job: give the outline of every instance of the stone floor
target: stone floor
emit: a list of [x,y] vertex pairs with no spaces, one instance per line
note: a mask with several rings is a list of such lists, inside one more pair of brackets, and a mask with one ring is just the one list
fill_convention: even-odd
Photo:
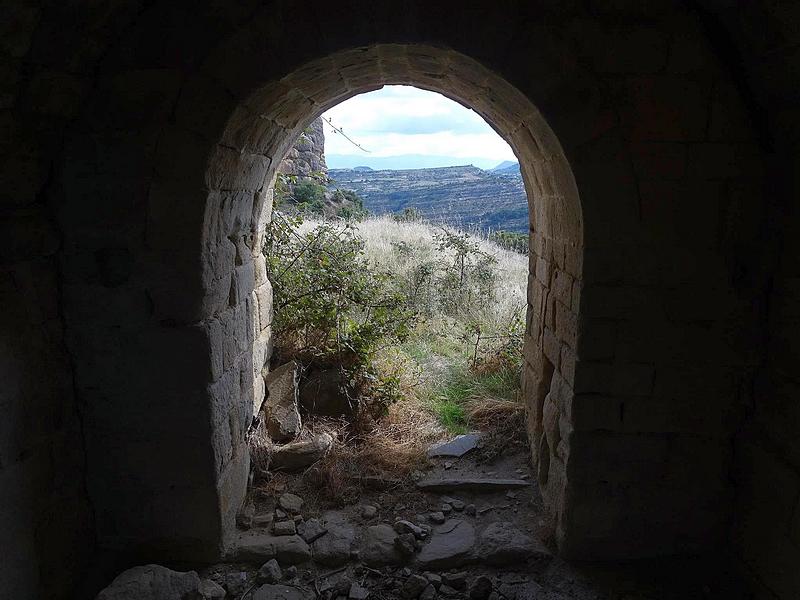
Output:
[[292,479],[272,497],[263,497],[240,519],[242,528],[237,550],[223,563],[198,570],[199,597],[236,599],[409,600],[643,600],[740,599],[751,598],[740,578],[720,557],[658,560],[629,564],[569,564],[554,555],[551,527],[523,452],[486,463],[478,450],[461,457],[432,457],[433,469],[416,475],[414,485],[405,482],[363,492],[357,504],[335,508],[316,505],[293,493]]

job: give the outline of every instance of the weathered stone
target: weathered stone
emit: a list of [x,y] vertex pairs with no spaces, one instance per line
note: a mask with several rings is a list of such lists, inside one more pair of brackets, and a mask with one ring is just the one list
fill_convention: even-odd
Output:
[[253,600],[306,600],[305,594],[298,588],[291,586],[276,584],[266,584],[256,589],[253,593]]
[[310,519],[301,523],[297,528],[298,533],[309,545],[327,533],[327,530],[318,519]]
[[442,575],[442,581],[451,587],[458,590],[464,589],[466,586],[468,574],[463,571],[453,573],[446,573]]
[[489,564],[503,565],[518,562],[523,562],[530,558],[546,558],[552,556],[551,552],[539,541],[521,532],[515,524],[508,522],[497,522],[489,525],[481,533],[478,548],[478,555],[481,560]]
[[492,582],[487,576],[478,576],[470,587],[469,592],[469,596],[470,600],[487,600],[492,592],[493,588]]
[[327,566],[336,567],[346,563],[350,559],[351,553],[355,539],[355,531],[353,527],[345,523],[326,523],[327,533],[318,539],[313,544],[313,552],[315,561]]
[[112,583],[98,594],[97,600],[182,600],[200,595],[201,580],[195,571],[177,572],[158,565],[151,564],[144,566],[134,567],[122,573],[115,578]]
[[274,523],[273,527],[273,531],[274,535],[279,536],[295,535],[296,529],[295,522],[292,520],[288,521],[282,521]]
[[361,508],[361,515],[364,519],[368,520],[374,518],[377,514],[377,507],[370,505],[363,505]]
[[323,416],[338,417],[352,414],[354,407],[349,396],[355,397],[355,394],[349,394],[347,382],[343,378],[339,369],[329,369],[310,374],[300,389],[300,403],[305,413]]
[[278,502],[279,506],[287,513],[292,515],[299,514],[301,511],[304,503],[303,499],[296,495],[287,492],[280,496]]
[[396,531],[401,534],[404,533],[412,533],[416,539],[425,539],[427,536],[427,532],[422,528],[406,520],[400,520],[395,522],[393,526]]
[[282,536],[277,536],[261,533],[256,533],[252,531],[242,535],[238,538],[236,547],[233,552],[233,558],[240,561],[259,562],[265,562],[275,557],[280,563],[292,564],[305,562],[311,558],[311,549],[298,535]]
[[416,550],[416,539],[413,533],[402,533],[395,538],[395,546],[402,556],[409,557],[413,555]]
[[353,582],[350,587],[348,594],[349,600],[366,600],[370,593],[368,590],[357,583]]
[[430,583],[422,592],[419,596],[420,600],[433,600],[436,596],[436,588]]
[[406,580],[403,585],[401,593],[403,597],[410,600],[418,597],[429,584],[428,580],[424,577],[416,574],[412,574]]
[[530,486],[530,482],[519,479],[498,479],[476,478],[446,478],[436,477],[418,481],[416,485],[420,489],[431,492],[456,491],[466,491],[490,493],[508,489],[526,488]]
[[257,578],[260,583],[275,583],[279,581],[283,578],[283,573],[276,559],[271,559],[263,564],[258,571]]
[[264,403],[264,408],[268,433],[273,440],[280,443],[290,441],[298,436],[302,427],[298,406],[299,393],[298,386],[300,374],[300,366],[294,361],[290,361],[272,371],[264,377],[267,393]]
[[292,442],[275,448],[271,456],[270,468],[276,470],[293,471],[306,468],[325,457],[333,444],[333,439],[328,433],[319,433],[308,439]]
[[432,446],[427,452],[428,458],[439,457],[460,457],[477,448],[480,440],[480,434],[474,433],[457,435],[453,440]]
[[465,521],[454,519],[448,521],[434,529],[430,542],[424,546],[418,555],[417,559],[420,565],[425,568],[431,568],[444,569],[458,567],[468,563],[472,560],[476,538],[473,526]]
[[402,562],[402,557],[395,544],[397,536],[396,532],[389,525],[381,524],[368,527],[366,530],[361,553],[361,559],[369,566],[373,566],[394,565]]
[[438,524],[443,524],[446,520],[443,512],[436,511],[438,512],[433,512],[428,515],[428,518],[431,523]]
[[224,588],[215,582],[209,579],[205,579],[201,581],[199,590],[201,595],[204,600],[222,600],[226,597],[226,592]]

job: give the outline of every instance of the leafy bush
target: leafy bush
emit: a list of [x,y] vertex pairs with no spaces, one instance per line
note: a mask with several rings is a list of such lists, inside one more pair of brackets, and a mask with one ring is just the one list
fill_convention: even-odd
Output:
[[295,203],[300,211],[321,214],[325,204],[325,192],[326,190],[324,186],[309,179],[297,183],[293,188],[292,193]]
[[510,250],[527,255],[528,253],[528,234],[512,232],[501,230],[497,230],[490,234],[489,239],[501,247]]
[[350,223],[323,222],[301,234],[302,216],[292,217],[276,212],[268,229],[264,249],[268,276],[272,284],[275,313],[273,323],[277,353],[282,361],[297,357],[306,366],[316,363],[327,367],[336,366],[347,371],[354,385],[370,388],[383,400],[392,399],[395,387],[393,381],[377,381],[371,368],[371,360],[379,346],[405,339],[415,316],[404,297],[392,283],[390,274],[377,270],[364,255],[364,244]]

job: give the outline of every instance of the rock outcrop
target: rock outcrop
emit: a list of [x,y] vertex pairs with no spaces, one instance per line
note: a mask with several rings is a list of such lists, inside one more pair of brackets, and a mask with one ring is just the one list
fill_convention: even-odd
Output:
[[315,177],[319,178],[327,173],[327,168],[324,153],[324,139],[323,122],[321,118],[317,118],[302,132],[292,148],[281,163],[278,169],[279,173],[300,178]]

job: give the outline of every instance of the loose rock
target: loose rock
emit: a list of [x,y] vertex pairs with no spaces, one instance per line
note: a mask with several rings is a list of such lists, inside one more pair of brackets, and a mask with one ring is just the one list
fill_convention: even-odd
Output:
[[394,530],[401,534],[406,533],[412,533],[415,538],[421,540],[427,538],[427,532],[420,527],[406,520],[399,520],[394,523]]
[[480,439],[480,435],[474,433],[457,435],[453,440],[445,443],[435,445],[428,450],[427,454],[429,458],[436,457],[452,457],[459,458],[477,447]]
[[420,600],[433,600],[436,596],[436,588],[430,583],[423,591],[419,596]]
[[479,556],[485,562],[499,565],[524,561],[533,557],[545,558],[551,556],[550,551],[540,542],[530,537],[521,531],[513,524],[509,522],[497,522],[489,525],[480,535]]
[[283,536],[294,535],[296,531],[295,521],[282,521],[274,524],[273,529],[274,535],[279,536]]
[[369,596],[370,592],[365,588],[354,582],[351,586],[349,590],[348,597],[351,600],[365,600]]
[[404,583],[401,593],[403,597],[410,600],[418,597],[429,584],[429,582],[424,576],[413,574]]
[[160,565],[150,564],[129,569],[117,576],[112,583],[98,594],[96,600],[128,600],[132,598],[139,600],[178,600],[199,595],[201,583],[200,579],[195,571],[183,572],[172,571]]
[[443,525],[436,527],[429,543],[423,547],[418,556],[419,564],[426,568],[438,568],[443,569],[457,567],[467,563],[471,560],[476,539],[474,528],[470,523],[460,520],[450,520]]
[[299,435],[301,428],[301,420],[298,408],[299,391],[298,386],[300,371],[299,365],[294,361],[290,361],[270,372],[264,379],[268,394],[264,402],[264,406],[268,435],[275,441],[280,443],[290,441]]
[[327,533],[327,530],[318,519],[310,519],[300,524],[297,528],[298,533],[309,545]]
[[428,519],[431,523],[438,524],[443,524],[445,521],[445,515],[441,512],[433,512],[428,515]]
[[364,545],[362,549],[361,556],[362,560],[369,566],[378,566],[398,564],[402,561],[402,556],[395,545],[396,533],[389,525],[382,524],[368,527],[366,531]]
[[237,545],[232,557],[235,561],[250,562],[265,562],[272,558],[276,558],[280,563],[293,564],[305,562],[311,558],[311,548],[298,535],[276,536],[268,534],[252,533],[240,535]]
[[346,563],[351,557],[351,551],[355,538],[355,532],[352,526],[342,523],[329,523],[326,525],[327,533],[315,541],[313,545],[314,559],[321,564],[332,567],[340,566]]
[[416,544],[415,546],[416,539],[413,533],[403,533],[395,538],[395,546],[397,549],[403,556],[408,557],[412,556],[416,550]]
[[257,574],[257,581],[260,583],[275,583],[279,581],[283,578],[283,573],[276,559],[271,559],[262,565]]
[[289,514],[299,514],[304,503],[303,499],[291,493],[285,493],[279,497],[279,506]]
[[451,573],[447,573],[443,574],[442,579],[444,583],[455,589],[462,590],[466,587],[468,574],[462,571],[462,572]]
[[472,600],[487,600],[492,592],[492,582],[487,576],[479,576],[473,583],[469,591],[469,598]]
[[365,519],[370,519],[374,518],[377,514],[377,507],[370,505],[365,505],[361,507],[361,516]]
[[274,470],[294,471],[306,468],[325,457],[333,445],[333,437],[326,433],[320,433],[310,438],[291,442],[281,446],[277,446],[271,456],[270,468]]
[[253,594],[253,600],[304,600],[304,595],[302,591],[295,587],[284,585],[279,585],[267,584],[258,588]]
[[203,579],[200,584],[200,592],[204,600],[223,600],[226,595],[225,589],[215,582],[209,579]]

